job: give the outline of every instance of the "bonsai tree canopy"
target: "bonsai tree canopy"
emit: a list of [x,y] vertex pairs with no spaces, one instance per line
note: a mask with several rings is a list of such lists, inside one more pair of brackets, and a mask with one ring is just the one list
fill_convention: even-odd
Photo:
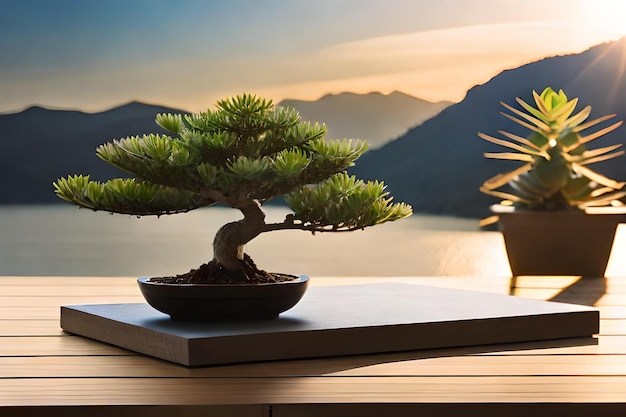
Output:
[[548,87],[540,95],[533,91],[536,108],[517,98],[521,110],[500,102],[510,113],[501,114],[531,131],[526,138],[503,131],[498,132],[507,139],[501,139],[482,133],[477,133],[481,138],[498,145],[511,149],[516,152],[486,153],[487,158],[511,160],[525,162],[522,166],[512,171],[498,175],[486,181],[480,189],[482,192],[504,199],[503,204],[529,210],[582,210],[586,208],[620,204],[618,200],[626,194],[621,190],[625,184],[608,178],[589,168],[591,164],[611,159],[624,154],[620,144],[590,150],[585,146],[590,142],[618,128],[622,120],[594,132],[582,134],[588,129],[614,117],[614,113],[586,122],[591,110],[590,105],[573,115],[578,99],[569,100],[563,91],[556,92]]
[[[175,214],[218,204],[240,210],[243,215],[241,220],[226,224],[217,231],[213,244],[213,259],[198,269],[173,278],[178,282],[271,282],[282,274],[271,274],[259,269],[244,251],[246,244],[262,233],[279,230],[302,230],[312,232],[337,232],[352,231],[410,216],[413,210],[406,203],[394,203],[384,184],[378,181],[365,182],[345,172],[367,148],[366,142],[358,140],[327,140],[325,126],[301,121],[298,112],[292,108],[275,106],[271,101],[253,95],[245,94],[217,102],[216,109],[192,115],[158,114],[155,121],[171,135],[148,134],[123,138],[101,145],[95,152],[99,158],[131,174],[132,178],[117,178],[105,182],[91,181],[89,175],[75,175],[59,179],[53,184],[57,196],[69,202],[89,209],[142,216]],[[266,223],[262,204],[281,195],[293,211],[280,223]]]

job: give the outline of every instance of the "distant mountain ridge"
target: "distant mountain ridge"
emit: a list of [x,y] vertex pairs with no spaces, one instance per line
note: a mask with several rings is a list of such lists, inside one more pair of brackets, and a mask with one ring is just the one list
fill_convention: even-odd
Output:
[[[96,147],[111,140],[150,132],[166,133],[155,124],[155,115],[162,112],[185,113],[184,110],[134,101],[102,112],[89,113],[73,110],[54,110],[35,105],[18,113],[0,114],[0,190],[0,204],[28,204],[58,202],[52,190],[52,182],[60,177],[72,174],[91,174],[93,179],[104,180],[121,175],[120,171],[94,156]],[[372,132],[376,131],[378,143],[382,143],[396,136],[385,137],[380,127],[401,126],[388,132],[399,135],[408,129],[403,127],[409,119],[413,123],[431,114],[431,105],[427,102],[397,92],[386,96],[375,93],[364,95],[346,93],[333,96],[326,96],[315,102],[293,102],[297,110],[300,105],[313,114],[332,114],[333,128],[338,136],[369,138]],[[355,133],[340,133],[355,128]],[[417,107],[426,110],[413,111]]]
[[[519,126],[501,115],[500,101],[516,106],[515,98],[519,97],[529,103],[533,103],[531,91],[541,92],[545,87],[564,90],[569,98],[580,97],[578,111],[589,104],[593,107],[589,120],[608,114],[618,114],[613,120],[624,120],[626,116],[626,39],[595,46],[581,53],[551,57],[500,73],[485,84],[472,87],[461,102],[448,107],[436,116],[379,149],[374,150],[362,156],[352,171],[359,176],[384,180],[397,200],[412,203],[415,212],[480,218],[489,215],[488,206],[497,202],[496,198],[479,193],[479,186],[490,177],[518,166],[515,162],[488,160],[483,157],[484,152],[502,151],[502,149],[477,137],[479,131],[493,135],[500,129],[519,134],[527,134]],[[618,180],[626,181],[626,157],[621,157],[592,166],[595,170]],[[622,127],[593,143],[592,148],[626,142],[626,127]]]
[[367,140],[371,150],[382,146],[389,141],[402,135],[409,129],[416,126],[439,113],[453,103],[445,101],[433,102],[420,99],[400,92],[395,91],[386,95],[376,92],[365,94],[346,93],[326,95],[315,101],[308,101],[288,99],[281,101],[278,105],[294,107],[298,111],[304,120],[326,124],[329,138],[354,138]]
[[23,204],[57,202],[52,189],[52,182],[58,178],[70,174],[91,174],[93,179],[104,180],[118,175],[120,171],[94,156],[97,146],[113,139],[149,132],[164,132],[154,122],[155,114],[163,112],[185,112],[178,109],[135,102],[130,103],[99,113],[88,113],[70,110],[49,110],[36,105],[17,113],[0,115],[0,145],[2,149],[0,153],[0,204]]

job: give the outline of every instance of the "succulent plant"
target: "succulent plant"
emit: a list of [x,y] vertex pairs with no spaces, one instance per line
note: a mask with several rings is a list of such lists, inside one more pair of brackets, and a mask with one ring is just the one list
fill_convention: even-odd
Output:
[[[163,114],[156,115],[156,122],[172,135],[149,134],[114,140],[97,148],[96,153],[103,160],[131,174],[134,178],[117,178],[105,182],[91,181],[88,175],[73,175],[54,182],[55,193],[62,199],[84,208],[143,216],[181,213],[218,203],[241,211],[243,219],[225,225],[217,231],[213,243],[213,259],[202,267],[175,278],[189,282],[203,281],[238,282],[272,280],[274,275],[259,269],[244,251],[246,244],[262,233],[288,229],[315,232],[331,232],[352,231],[410,216],[413,210],[406,203],[393,203],[384,183],[377,181],[364,182],[344,172],[368,148],[365,141],[325,140],[326,126],[301,121],[298,112],[292,108],[275,106],[271,101],[253,95],[245,94],[217,102],[216,109],[191,115]],[[281,223],[266,223],[262,204],[281,195],[293,211]]]
[[504,199],[503,204],[531,210],[582,210],[588,207],[616,205],[626,193],[621,190],[626,183],[613,180],[587,167],[591,164],[611,159],[624,154],[620,144],[590,150],[585,146],[590,142],[618,128],[622,120],[590,133],[584,133],[588,129],[614,117],[614,113],[585,122],[591,113],[590,105],[573,115],[578,99],[569,100],[563,91],[556,92],[548,87],[540,95],[533,91],[536,108],[517,98],[521,110],[500,102],[510,113],[501,114],[531,131],[526,138],[504,131],[498,132],[507,139],[501,139],[482,133],[477,134],[483,139],[515,151],[500,153],[485,153],[484,157],[525,162],[522,166],[512,171],[498,175],[484,182],[480,191]]

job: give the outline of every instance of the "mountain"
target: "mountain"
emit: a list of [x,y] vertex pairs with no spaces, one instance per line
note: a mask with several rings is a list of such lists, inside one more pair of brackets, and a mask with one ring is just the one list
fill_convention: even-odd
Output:
[[[0,185],[0,204],[24,204],[58,202],[53,192],[52,182],[58,178],[70,174],[91,174],[92,179],[101,180],[119,176],[120,171],[94,156],[96,147],[113,139],[150,132],[165,133],[154,123],[155,115],[162,112],[185,113],[181,110],[136,102],[132,102],[97,114],[77,111],[55,110],[34,106],[18,113],[0,115]],[[307,120],[316,120],[316,115],[328,115],[332,124],[331,131],[341,137],[353,137],[372,138],[368,132],[376,134],[379,141],[389,140],[405,131],[410,126],[406,123],[416,123],[449,103],[429,103],[397,92],[389,95],[375,94],[360,95],[348,93],[325,97],[315,102],[284,101],[308,112]]]
[[387,95],[376,93],[363,94],[345,93],[324,96],[316,101],[286,100],[281,101],[278,105],[294,107],[299,112],[303,120],[326,123],[329,138],[354,138],[367,140],[371,149],[377,148],[406,132],[410,128],[414,127],[437,114],[452,103],[446,101],[430,102],[397,91]]
[[96,147],[112,139],[150,132],[164,132],[155,122],[155,114],[163,112],[184,112],[180,110],[136,102],[132,102],[101,113],[86,113],[78,111],[51,110],[35,106],[18,113],[0,115],[0,148],[0,204],[22,204],[54,202],[58,201],[53,192],[52,182],[58,178],[70,174],[92,174],[92,179],[103,180],[119,175],[119,170],[98,159],[95,154]]
[[[478,189],[485,180],[499,173],[513,169],[520,165],[510,161],[487,160],[482,156],[484,152],[502,151],[504,149],[476,137],[479,131],[493,135],[502,130],[525,135],[524,129],[499,114],[503,110],[500,101],[516,106],[515,97],[533,104],[532,91],[540,92],[549,86],[556,90],[563,89],[569,98],[580,97],[579,111],[585,105],[592,105],[590,120],[608,114],[617,113],[613,121],[626,119],[626,38],[620,40],[595,46],[581,53],[551,57],[500,73],[485,84],[473,87],[462,101],[445,109],[439,114],[386,145],[363,155],[352,170],[356,175],[370,179],[375,178],[383,180],[389,185],[388,189],[398,200],[412,204],[416,212],[479,218],[489,215],[488,206],[497,202],[496,198],[479,193]],[[592,166],[596,170],[617,180],[626,180],[626,156]],[[592,143],[591,148],[626,142],[626,126]]]

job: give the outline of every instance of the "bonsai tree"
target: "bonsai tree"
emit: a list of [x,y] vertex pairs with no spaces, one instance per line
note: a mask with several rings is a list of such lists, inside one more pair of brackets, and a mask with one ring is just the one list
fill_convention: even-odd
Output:
[[[345,172],[367,148],[366,142],[349,140],[326,140],[326,126],[301,121],[298,112],[292,108],[275,106],[271,101],[253,95],[245,94],[217,102],[216,109],[192,115],[162,114],[156,115],[156,122],[172,135],[149,134],[128,137],[103,144],[95,152],[99,158],[131,174],[133,178],[117,178],[105,182],[91,181],[89,175],[75,175],[57,180],[53,186],[58,197],[84,208],[141,216],[183,213],[199,208],[219,204],[239,210],[243,216],[241,220],[224,225],[217,231],[213,243],[213,259],[199,268],[167,280],[189,283],[223,283],[266,282],[288,279],[284,274],[274,274],[260,270],[244,251],[246,244],[262,233],[290,229],[312,232],[337,232],[352,231],[410,216],[413,210],[405,203],[393,203],[383,183],[378,181],[365,182]],[[262,204],[282,195],[293,212],[280,223],[266,223]]]
[[583,123],[589,117],[591,110],[590,105],[573,115],[578,99],[569,100],[563,91],[556,92],[547,87],[540,95],[533,91],[536,108],[517,98],[522,111],[502,102],[502,106],[511,112],[502,114],[530,131],[526,138],[503,131],[499,132],[508,139],[499,139],[483,133],[477,133],[481,138],[498,145],[511,149],[516,152],[496,153],[484,153],[487,158],[511,160],[525,162],[522,166],[504,174],[500,174],[486,181],[479,190],[483,192],[504,199],[503,204],[529,210],[582,210],[588,207],[618,204],[618,199],[626,195],[621,189],[625,183],[610,179],[591,169],[587,165],[611,159],[624,154],[620,144],[590,150],[585,146],[590,142],[616,129],[621,125],[620,121],[594,132],[583,135],[583,131],[614,117],[615,113]]

